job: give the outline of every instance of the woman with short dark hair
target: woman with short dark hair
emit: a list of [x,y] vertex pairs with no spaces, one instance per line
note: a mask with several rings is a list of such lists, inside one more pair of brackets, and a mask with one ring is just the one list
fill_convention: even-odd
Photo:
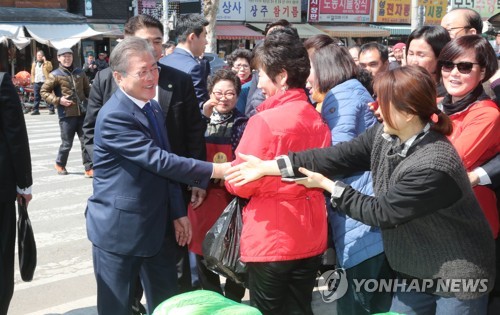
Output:
[[[243,211],[243,227],[240,246],[241,260],[247,263],[251,303],[257,307],[263,314],[312,314],[311,302],[313,289],[322,254],[326,250],[327,236],[326,210],[324,197],[320,189],[309,189],[291,182],[283,182],[278,178],[265,178],[250,185],[239,187],[226,183],[229,192],[250,200]],[[236,152],[249,152],[264,159],[270,159],[293,150],[301,150],[330,146],[330,133],[319,114],[309,102],[304,88],[309,72],[309,60],[306,49],[294,33],[286,29],[278,29],[270,33],[255,55],[259,71],[259,81],[258,85],[267,99],[257,108],[257,114],[251,117]],[[243,161],[237,158],[232,164],[237,165]]]

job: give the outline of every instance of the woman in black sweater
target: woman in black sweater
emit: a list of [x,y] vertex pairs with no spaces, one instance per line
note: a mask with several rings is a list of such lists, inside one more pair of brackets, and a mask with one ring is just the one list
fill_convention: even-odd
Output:
[[[493,237],[482,212],[474,196],[467,175],[460,158],[446,137],[452,130],[450,119],[436,108],[434,82],[426,71],[419,67],[409,66],[388,71],[377,78],[374,88],[380,106],[377,111],[384,119],[383,125],[373,127],[356,139],[327,148],[310,150],[279,157],[273,161],[263,161],[251,156],[243,156],[247,163],[233,167],[226,179],[241,185],[265,175],[280,175],[284,177],[308,176],[297,182],[309,187],[319,187],[331,192],[333,202],[349,216],[366,224],[381,227],[384,246],[389,263],[397,274],[399,283],[406,281],[407,285],[391,287],[395,290],[391,311],[407,314],[486,314],[487,294],[491,289],[495,278]],[[372,170],[375,196],[367,196],[338,181],[329,180],[336,175],[344,175],[367,170]]]

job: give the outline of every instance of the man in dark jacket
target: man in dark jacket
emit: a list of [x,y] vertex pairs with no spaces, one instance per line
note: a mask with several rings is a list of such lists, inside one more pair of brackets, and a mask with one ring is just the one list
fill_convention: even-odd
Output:
[[73,67],[73,51],[69,48],[63,48],[58,50],[57,57],[60,64],[58,69],[51,72],[48,79],[44,83],[41,89],[41,96],[49,103],[54,104],[57,108],[62,141],[56,161],[55,168],[60,176],[69,174],[65,168],[75,135],[77,133],[81,144],[83,165],[85,166],[85,177],[92,177],[93,173],[89,154],[85,151],[83,143],[83,133],[82,129],[85,113],[87,100],[90,90],[88,78],[80,68]]
[[[204,134],[206,127],[202,119],[192,81],[190,76],[183,72],[168,66],[158,64],[161,68],[157,90],[156,98],[163,110],[169,140],[172,152],[180,156],[194,158],[200,160],[206,160],[206,152]],[[94,141],[94,128],[98,112],[116,90],[117,86],[113,79],[111,69],[109,68],[97,73],[91,88],[88,107],[83,129],[86,149],[92,157]],[[163,27],[160,21],[148,15],[139,15],[131,18],[124,26],[125,37],[132,36],[140,37],[149,41],[155,49],[157,59],[162,55]],[[181,185],[186,203],[190,202],[195,206],[199,206],[206,196],[205,190],[194,187],[190,191],[186,185]],[[178,266],[180,290],[185,292],[191,288],[191,279],[189,271],[189,264],[187,260],[179,262],[183,267]],[[181,256],[187,256],[187,248],[180,248]]]
[[18,95],[9,74],[0,72],[0,198],[0,311],[0,315],[6,315],[14,289],[14,261],[16,230],[16,216],[15,199],[23,197],[28,204],[32,197],[31,192],[32,178],[30,153],[27,133],[22,109]]

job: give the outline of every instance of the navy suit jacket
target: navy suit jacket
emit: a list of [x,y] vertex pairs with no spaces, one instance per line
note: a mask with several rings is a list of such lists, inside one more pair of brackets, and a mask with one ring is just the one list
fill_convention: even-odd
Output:
[[188,74],[191,76],[200,108],[201,109],[203,105],[209,98],[207,87],[207,81],[208,73],[206,73],[205,65],[202,64],[186,51],[180,48],[175,48],[173,53],[166,56],[160,59],[159,62],[165,65],[175,68]]
[[[97,117],[94,140],[94,167],[93,194],[88,201],[86,215],[88,238],[94,245],[104,250],[118,254],[147,257],[153,256],[158,252],[166,234],[171,227],[171,220],[187,215],[178,182],[198,187],[207,187],[212,171],[212,165],[206,162],[180,157],[161,149],[156,143],[159,143],[153,128],[142,110],[119,89],[118,89],[100,111]],[[157,105],[157,122],[167,140],[161,109]]]

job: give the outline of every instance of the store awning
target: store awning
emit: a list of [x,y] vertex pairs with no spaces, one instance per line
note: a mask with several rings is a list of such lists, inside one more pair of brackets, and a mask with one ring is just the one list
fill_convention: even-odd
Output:
[[412,30],[410,25],[370,25],[370,27],[381,29],[388,30],[392,36],[407,36],[411,34]]
[[216,35],[217,39],[222,40],[236,40],[241,39],[254,40],[258,40],[264,38],[262,34],[257,32],[242,25],[216,25],[215,30],[216,28]]
[[90,28],[88,24],[24,24],[30,35],[38,42],[48,45],[57,49],[64,48],[69,48],[77,44],[82,39],[102,34]]
[[108,24],[92,23],[88,25],[90,25],[92,29],[93,29],[98,32],[102,33],[103,36],[110,37],[120,37],[124,35],[124,25],[122,24]]
[[0,43],[6,43],[10,39],[16,46],[19,50],[24,48],[29,45],[30,39],[25,37],[23,27],[22,25],[4,24],[0,24]]
[[349,37],[353,38],[362,37],[386,37],[390,36],[390,32],[387,30],[379,29],[367,26],[341,26],[319,25],[313,25],[317,28],[333,37]]
[[[313,26],[309,24],[305,23],[306,24],[293,24],[293,25],[297,30],[300,38],[308,38],[318,34],[324,34],[326,33]],[[262,31],[264,31],[267,24],[268,23],[250,23],[249,25],[258,29]]]

